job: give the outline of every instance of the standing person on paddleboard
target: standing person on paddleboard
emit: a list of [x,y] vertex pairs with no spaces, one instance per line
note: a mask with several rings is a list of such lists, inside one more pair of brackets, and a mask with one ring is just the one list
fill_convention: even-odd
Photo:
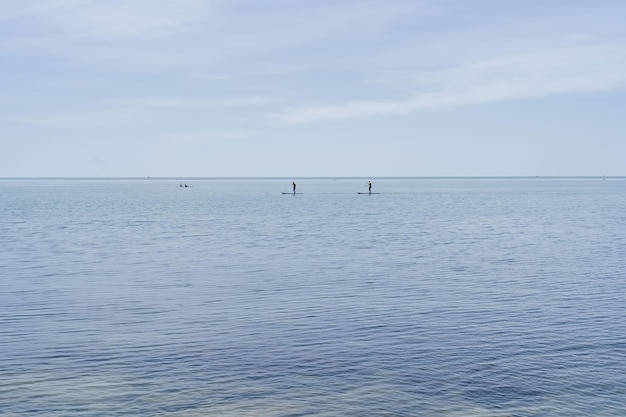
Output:
[[293,192],[293,194],[296,194],[296,183],[294,182],[292,182]]
[[368,190],[369,194],[371,194],[371,190],[372,186],[371,181],[368,181]]

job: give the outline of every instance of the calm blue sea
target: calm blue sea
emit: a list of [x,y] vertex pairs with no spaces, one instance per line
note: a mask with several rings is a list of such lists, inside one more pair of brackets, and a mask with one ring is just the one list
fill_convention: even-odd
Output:
[[367,179],[296,179],[299,195],[282,195],[291,191],[291,179],[192,180],[160,179],[0,180],[0,416],[149,416],[172,417],[229,416],[461,416],[626,416],[626,178],[458,179],[373,179],[373,195],[365,195]]

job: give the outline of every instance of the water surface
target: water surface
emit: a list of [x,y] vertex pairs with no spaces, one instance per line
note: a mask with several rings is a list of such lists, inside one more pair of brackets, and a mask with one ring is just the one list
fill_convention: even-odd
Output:
[[626,179],[374,179],[373,195],[358,195],[367,189],[367,179],[297,179],[299,195],[287,195],[292,180],[186,180],[190,188],[179,187],[180,180],[0,180],[0,408],[3,416],[383,416],[626,416],[626,280]]

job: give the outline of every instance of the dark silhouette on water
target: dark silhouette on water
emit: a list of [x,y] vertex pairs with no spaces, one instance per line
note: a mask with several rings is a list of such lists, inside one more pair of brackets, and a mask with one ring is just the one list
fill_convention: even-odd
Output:
[[367,192],[363,191],[364,192],[358,192],[357,194],[365,195],[380,194],[376,192],[374,194],[372,191],[372,182],[370,181],[368,181],[368,190]]
[[294,182],[292,182],[293,192],[293,194],[296,194],[296,183]]

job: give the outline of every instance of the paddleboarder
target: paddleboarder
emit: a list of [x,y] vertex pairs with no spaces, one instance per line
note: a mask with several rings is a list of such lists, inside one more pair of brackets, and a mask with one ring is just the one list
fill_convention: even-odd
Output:
[[296,183],[294,182],[292,182],[293,192],[293,194],[296,194]]
[[371,194],[371,190],[372,186],[371,181],[368,181],[368,190],[369,194]]

